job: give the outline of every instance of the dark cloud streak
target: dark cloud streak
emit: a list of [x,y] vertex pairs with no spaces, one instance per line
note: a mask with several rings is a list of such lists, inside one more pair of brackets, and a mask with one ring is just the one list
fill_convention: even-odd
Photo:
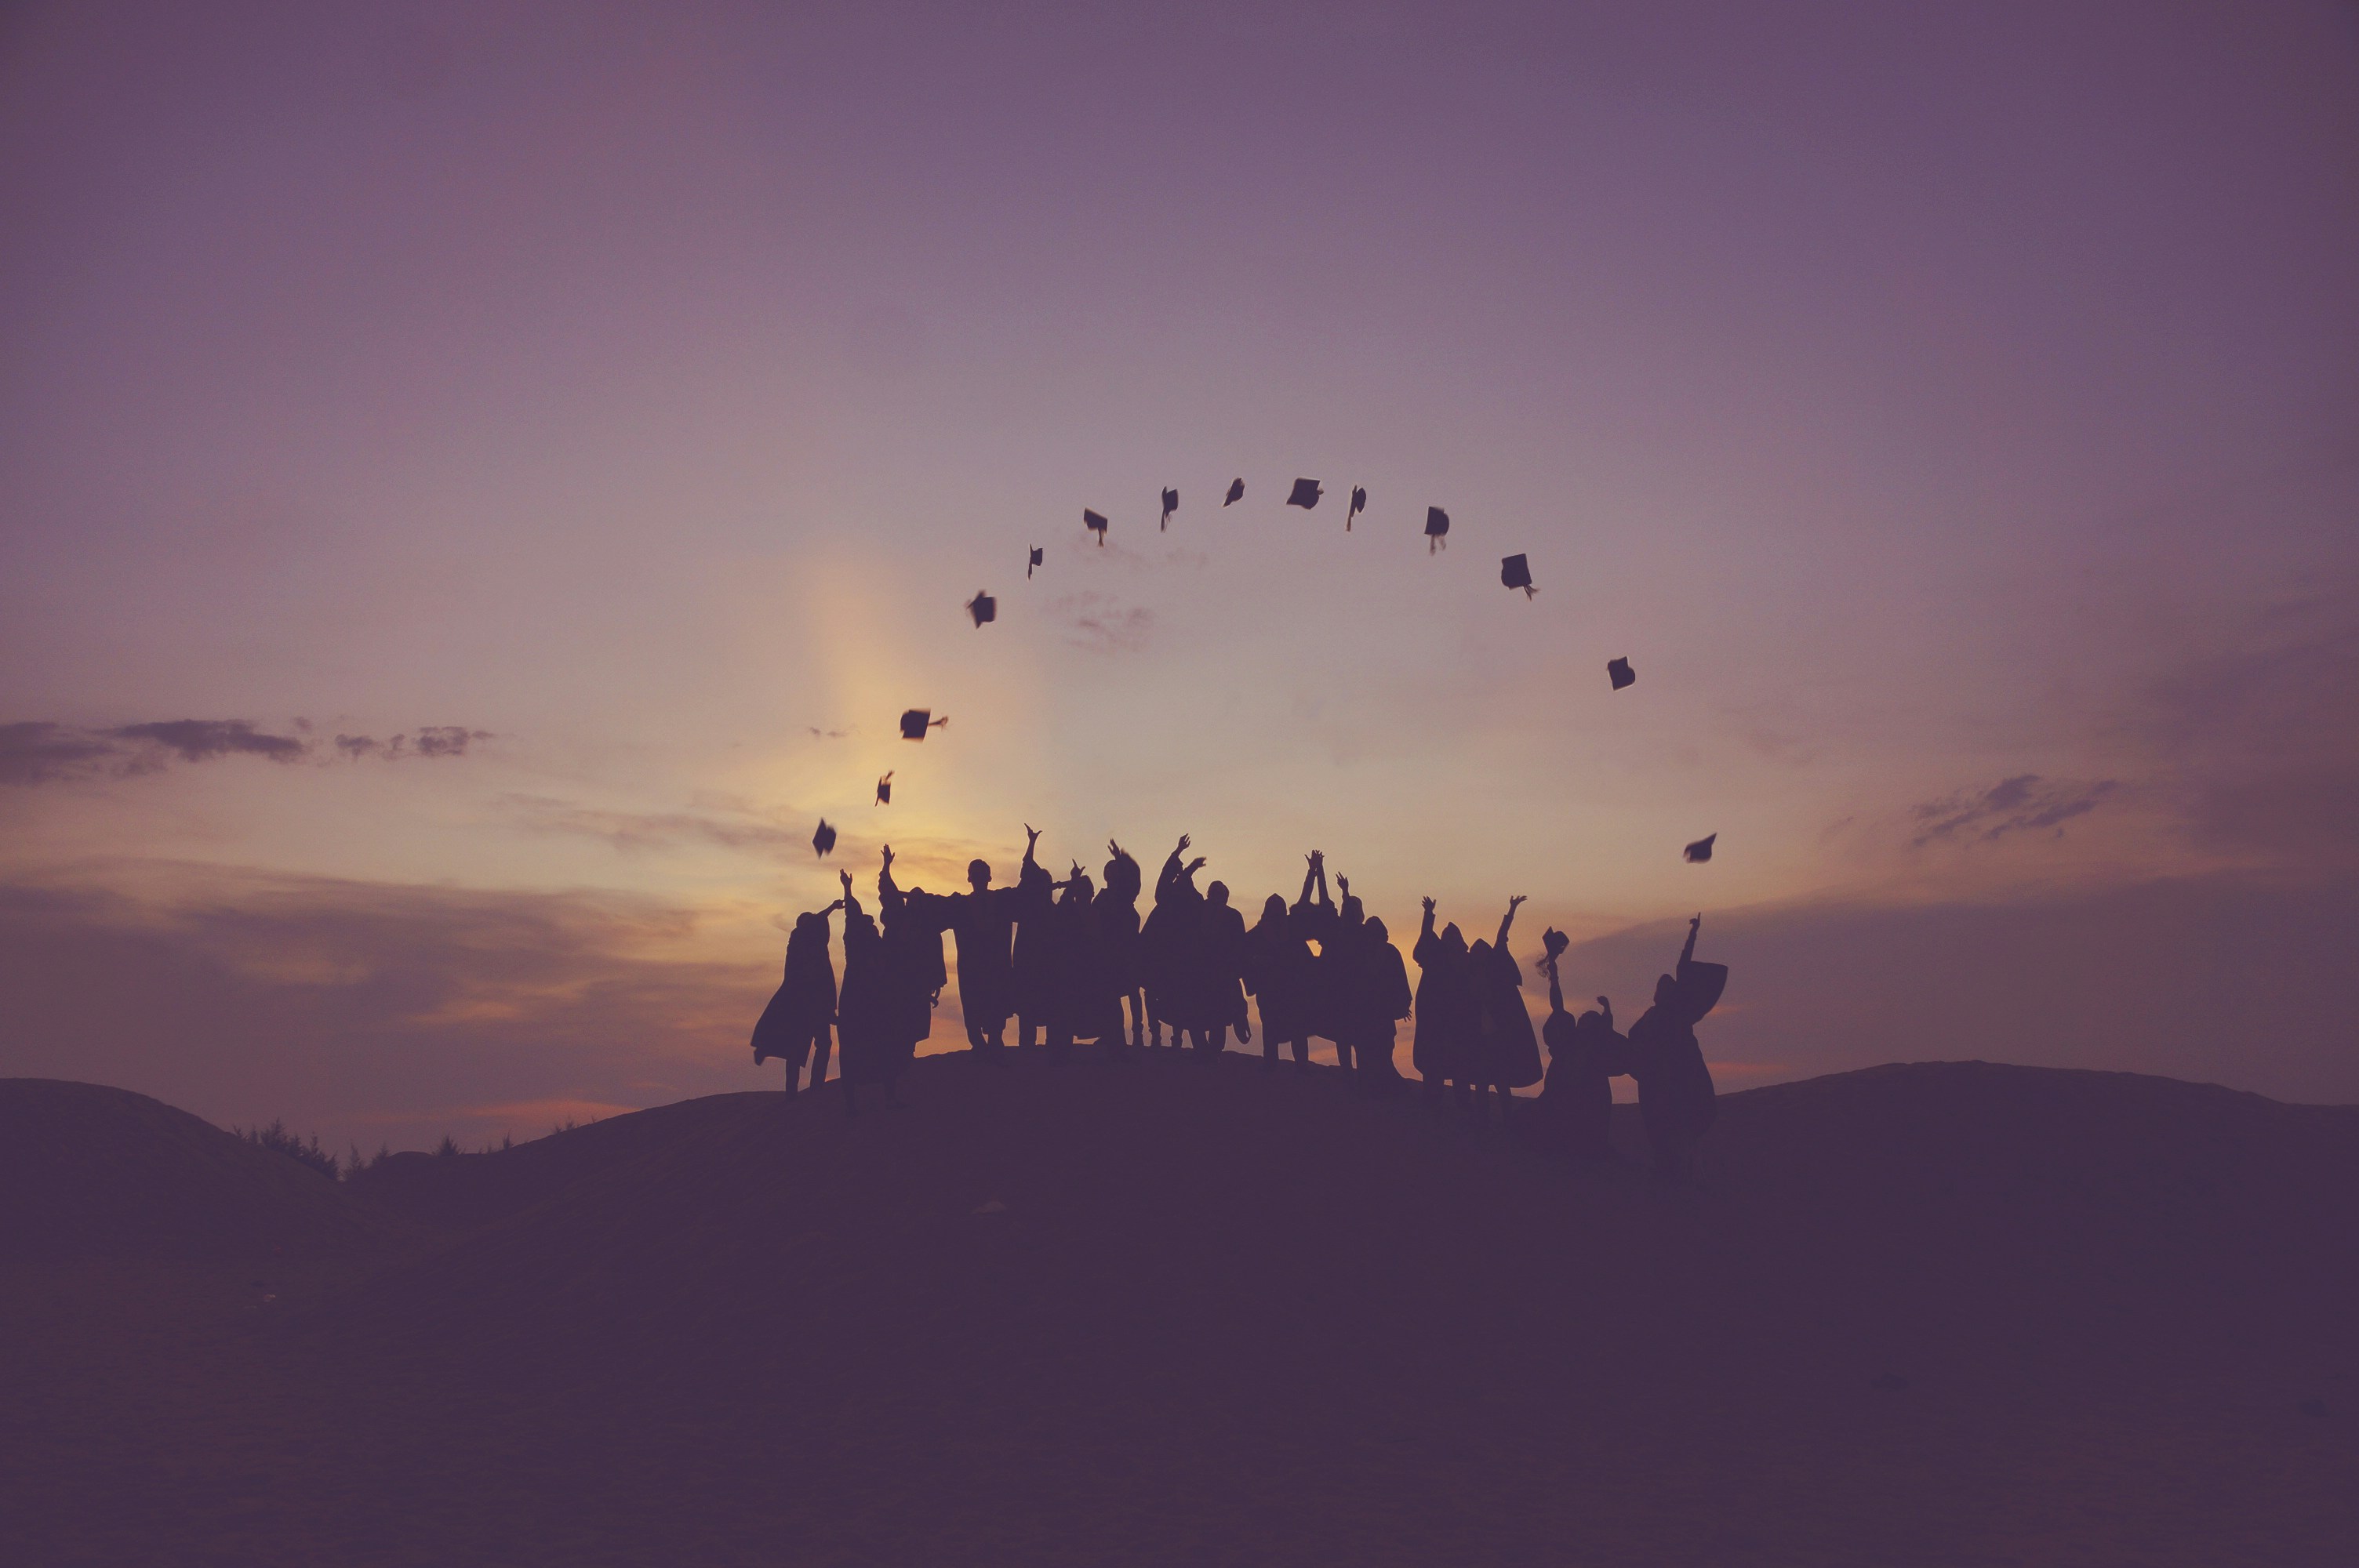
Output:
[[124,778],[156,773],[175,762],[192,764],[247,755],[283,764],[342,757],[347,760],[464,757],[474,743],[493,738],[491,732],[457,726],[429,726],[381,741],[373,737],[338,734],[328,746],[308,737],[309,721],[296,719],[294,735],[270,733],[246,719],[177,719],[90,730],[47,721],[21,721],[0,725],[0,784],[27,786],[99,778]]

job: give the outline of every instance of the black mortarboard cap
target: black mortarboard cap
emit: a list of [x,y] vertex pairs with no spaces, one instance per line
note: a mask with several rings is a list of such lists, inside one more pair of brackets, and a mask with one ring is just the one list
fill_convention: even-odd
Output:
[[1166,488],[1161,492],[1162,515],[1159,529],[1167,527],[1169,516],[1179,508],[1179,493],[1176,488]]
[[1612,689],[1618,691],[1635,683],[1636,676],[1626,658],[1614,658],[1606,665]]
[[900,732],[903,739],[912,741],[923,741],[929,727],[939,727],[948,724],[947,716],[938,719],[931,718],[929,710],[911,709],[904,711],[900,719]]
[[1034,569],[1043,563],[1044,552],[1041,547],[1034,546],[1029,549],[1027,564],[1027,579],[1030,579]]
[[1098,543],[1103,547],[1109,524],[1107,517],[1093,510],[1084,509],[1083,517],[1085,527],[1098,535]]
[[890,804],[891,789],[892,772],[888,772],[881,776],[876,786],[875,803],[880,805]]
[[1321,483],[1317,480],[1298,478],[1294,484],[1287,504],[1310,509],[1314,507],[1323,492]]
[[965,607],[978,628],[995,620],[995,599],[987,593],[980,592],[966,603]]
[[1446,547],[1446,537],[1450,529],[1449,514],[1440,507],[1430,506],[1424,531],[1429,539],[1429,555],[1432,554],[1437,547]]
[[1245,482],[1241,477],[1233,481],[1223,503],[1224,507],[1241,500],[1245,492]]
[[1708,862],[1712,859],[1716,833],[1686,846],[1683,852],[1685,860],[1691,863]]
[[1509,589],[1523,589],[1528,597],[1536,593],[1526,555],[1519,554],[1503,557],[1501,571],[1501,582]]
[[819,856],[823,857],[832,852],[836,841],[836,829],[822,817],[820,821],[812,839],[813,848]]
[[1346,523],[1347,532],[1351,529],[1352,519],[1365,509],[1367,497],[1364,488],[1355,486],[1351,493]]

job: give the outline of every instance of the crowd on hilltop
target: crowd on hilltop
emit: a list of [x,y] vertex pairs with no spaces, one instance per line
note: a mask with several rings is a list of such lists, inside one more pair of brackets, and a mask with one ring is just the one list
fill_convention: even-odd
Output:
[[[832,1042],[848,1113],[870,1085],[895,1105],[897,1076],[930,1032],[931,1013],[949,978],[940,937],[952,934],[965,1034],[975,1052],[1003,1051],[1012,1018],[1018,1045],[1044,1044],[1052,1062],[1067,1062],[1075,1043],[1095,1043],[1121,1059],[1154,1048],[1192,1049],[1208,1061],[1235,1036],[1252,1044],[1246,999],[1256,1004],[1265,1067],[1309,1067],[1311,1037],[1332,1041],[1339,1065],[1360,1094],[1387,1096],[1407,1087],[1394,1061],[1399,1023],[1412,1019],[1411,1061],[1426,1102],[1492,1118],[1578,1164],[1607,1160],[1613,1076],[1634,1077],[1657,1170],[1680,1176],[1714,1114],[1714,1089],[1693,1028],[1719,1000],[1727,969],[1693,959],[1698,916],[1674,973],[1660,976],[1652,1005],[1625,1033],[1616,1030],[1609,1000],[1576,1017],[1565,1008],[1558,965],[1569,940],[1551,929],[1541,943],[1550,1010],[1537,1036],[1523,997],[1524,973],[1508,943],[1521,896],[1511,899],[1493,937],[1467,942],[1454,923],[1435,931],[1436,901],[1427,897],[1412,955],[1421,973],[1413,993],[1400,951],[1340,875],[1331,898],[1323,854],[1311,852],[1296,903],[1272,892],[1250,928],[1222,881],[1195,886],[1204,857],[1184,860],[1191,841],[1183,835],[1160,869],[1144,920],[1140,864],[1113,841],[1101,889],[1077,861],[1060,881],[1036,860],[1039,832],[1031,828],[1016,884],[995,888],[987,862],[971,862],[968,892],[944,895],[897,887],[885,846],[873,919],[842,872],[842,898],[793,922],[782,983],[753,1031],[754,1060],[783,1059],[790,1096],[808,1065],[810,1087],[826,1081]],[[831,915],[845,914],[841,988],[830,956]],[[1510,1091],[1538,1084],[1541,1093],[1520,1102]]]

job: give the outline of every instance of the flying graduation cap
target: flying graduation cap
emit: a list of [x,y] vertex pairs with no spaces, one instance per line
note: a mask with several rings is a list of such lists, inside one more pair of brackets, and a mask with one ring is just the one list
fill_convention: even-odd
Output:
[[1352,490],[1345,528],[1350,532],[1353,519],[1365,509],[1367,498],[1364,487],[1355,487]]
[[1109,524],[1107,517],[1093,510],[1085,508],[1082,515],[1085,527],[1098,535],[1098,544],[1103,548]]
[[1027,575],[1027,580],[1030,579],[1035,569],[1043,563],[1044,552],[1041,547],[1034,546],[1029,548]]
[[995,620],[995,599],[987,593],[980,591],[964,607],[973,618],[974,625],[978,628]]
[[1179,508],[1179,492],[1174,488],[1166,488],[1161,492],[1162,513],[1158,532],[1168,529],[1169,517]]
[[1429,555],[1433,554],[1438,547],[1446,547],[1446,538],[1450,529],[1449,514],[1440,507],[1430,506],[1424,532],[1429,540]]
[[1311,479],[1297,478],[1287,503],[1308,510],[1314,508],[1324,492],[1319,481]]
[[1526,555],[1518,554],[1503,557],[1501,570],[1501,580],[1504,586],[1513,589],[1522,589],[1528,598],[1535,595],[1537,590],[1533,584]]
[[1710,861],[1712,856],[1714,842],[1718,835],[1714,833],[1686,846],[1683,854],[1684,860],[1690,863],[1701,863]]
[[929,710],[911,709],[904,712],[900,719],[900,731],[902,739],[909,741],[923,741],[929,728],[946,726],[949,718],[932,719]]
[[1635,683],[1636,676],[1626,657],[1610,660],[1606,667],[1613,690],[1618,691]]
[[881,776],[876,785],[875,805],[889,805],[891,798],[891,781],[894,774],[890,771]]
[[831,853],[835,844],[837,836],[836,829],[822,817],[820,821],[812,839],[812,844],[817,855],[822,858]]
[[1245,492],[1245,482],[1241,477],[1234,480],[1223,503],[1224,508],[1241,500]]

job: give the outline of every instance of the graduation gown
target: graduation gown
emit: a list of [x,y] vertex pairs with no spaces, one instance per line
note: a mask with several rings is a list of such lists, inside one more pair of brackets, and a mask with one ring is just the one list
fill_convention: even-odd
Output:
[[1629,1030],[1632,1075],[1638,1082],[1642,1115],[1652,1135],[1701,1135],[1716,1119],[1716,1092],[1698,1042],[1680,1000],[1649,1008]]
[[1052,1033],[1082,1042],[1120,1035],[1121,1025],[1117,994],[1110,982],[1092,905],[1071,891],[1055,904],[1049,929],[1055,941],[1049,967],[1053,979],[1048,1018]]
[[813,1037],[834,1022],[836,1001],[835,979],[823,924],[815,935],[802,929],[789,935],[782,982],[756,1024],[752,1037],[753,1056],[757,1065],[773,1057],[801,1064],[807,1057]]
[[1047,1021],[1053,990],[1052,957],[1055,947],[1053,880],[1046,869],[1027,861],[1020,874],[1011,908],[1016,923],[1013,943],[1012,973],[1013,1006],[1019,1019],[1030,1024]]
[[1245,936],[1243,982],[1255,996],[1266,1041],[1272,1044],[1303,1039],[1309,1035],[1307,997],[1313,960],[1306,943],[1294,928],[1292,916],[1283,914],[1274,920],[1265,915]]
[[1422,1079],[1470,1082],[1468,1075],[1475,1029],[1467,954],[1433,935],[1421,933],[1412,953],[1421,970],[1416,991],[1412,1064]]
[[1213,905],[1208,902],[1201,906],[1198,916],[1199,936],[1196,950],[1196,1015],[1206,1027],[1244,1025],[1246,1017],[1243,977],[1246,932],[1241,913],[1233,905]]
[[881,934],[866,914],[852,914],[847,918],[844,935],[845,967],[838,1005],[838,1043],[842,1077],[849,1084],[881,1082],[897,1069],[901,1051],[893,1042],[896,1033],[894,985]]
[[950,895],[944,901],[956,947],[956,963],[961,1009],[966,1022],[996,1030],[1016,1010],[1012,946],[1016,889],[998,888]]
[[1522,995],[1520,968],[1506,948],[1501,946],[1471,956],[1471,982],[1478,1015],[1479,1058],[1484,1070],[1470,1075],[1473,1082],[1495,1082],[1511,1088],[1539,1083],[1544,1076],[1538,1044]]

